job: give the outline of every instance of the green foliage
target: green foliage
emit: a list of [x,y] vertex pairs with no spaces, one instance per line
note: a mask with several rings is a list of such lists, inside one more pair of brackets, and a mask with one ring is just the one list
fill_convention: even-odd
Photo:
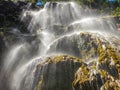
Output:
[[69,56],[65,55],[59,55],[61,56],[56,56],[48,57],[46,61],[48,62],[46,63],[56,63],[67,60],[74,60],[78,62],[84,62],[82,60],[76,57]]
[[117,7],[114,11],[113,10],[111,14],[116,16],[120,16],[120,7]]

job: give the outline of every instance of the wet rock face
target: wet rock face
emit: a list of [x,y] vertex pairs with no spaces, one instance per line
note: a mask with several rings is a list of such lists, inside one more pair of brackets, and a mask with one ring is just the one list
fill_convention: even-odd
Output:
[[[83,64],[84,64],[80,59],[64,55],[60,55],[62,56],[55,56],[49,57],[46,59],[48,60],[44,59],[42,60],[46,60],[42,64],[40,59],[40,62],[35,61],[36,64],[38,64],[34,66],[34,63],[31,63],[30,67],[27,69],[27,73],[26,71],[19,77],[25,77],[20,79],[22,79],[22,82],[20,84],[20,87],[17,88],[17,86],[19,83],[17,83],[16,88],[9,89],[11,90],[42,90],[40,89],[45,90],[54,90],[52,89],[61,90],[61,89],[66,90],[67,88],[71,88],[69,89],[72,90],[72,82],[74,78],[74,74],[77,69],[78,68]],[[31,85],[30,81],[33,80],[32,82],[33,82]],[[35,76],[31,77],[33,73],[35,74],[33,75]],[[18,77],[17,80],[19,80]],[[32,68],[34,69],[31,69]],[[32,73],[29,73],[30,72]],[[32,80],[29,80],[30,79]]]
[[[90,64],[89,62],[87,67],[83,66],[79,68],[77,72],[75,74],[75,80],[73,81],[73,85],[75,89],[76,90],[90,90],[88,89],[95,90],[119,90],[120,88],[120,82],[119,84],[120,80],[120,72],[119,67],[120,67],[119,63],[120,61],[120,57],[119,48],[115,49],[116,46],[113,45],[115,45],[113,41],[110,42],[114,44],[109,44],[111,43],[104,40],[101,40],[100,37],[97,41],[97,46],[98,44],[97,51],[97,57],[99,57],[94,60],[96,61],[92,61]],[[117,45],[119,45],[119,43],[116,44]]]
[[[21,23],[18,19],[19,12],[21,12],[22,8],[21,6],[25,6],[21,4],[20,5],[12,3],[11,1],[9,5],[6,1],[2,3],[0,1],[0,9],[6,10],[1,12],[0,15],[2,18],[0,21],[4,21],[0,24],[5,26],[3,26],[3,31],[0,31],[0,37],[1,43],[2,43],[9,46],[12,41],[15,45],[15,43],[18,39],[20,40],[24,39],[26,43],[25,42],[25,46],[21,47],[23,48],[17,47],[18,51],[18,55],[15,55],[17,60],[12,60],[12,64],[16,64],[12,66],[11,65],[11,63],[7,68],[5,73],[0,76],[1,80],[0,85],[0,89],[5,90],[115,90],[119,90],[120,88],[120,47],[119,39],[109,40],[104,37],[104,35],[93,34],[89,32],[85,33],[74,34],[73,31],[71,33],[72,28],[69,33],[69,28],[71,28],[72,27],[68,27],[68,31],[65,31],[68,24],[74,20],[71,19],[77,20],[73,18],[72,19],[70,18],[74,16],[73,7],[71,7],[71,4],[67,4],[67,5],[59,3],[59,4],[54,3],[52,4],[48,4],[48,7],[45,7],[49,10],[50,6],[54,12],[55,11],[53,16],[57,18],[56,11],[62,11],[61,20],[57,19],[61,24],[56,24],[53,20],[52,27],[48,26],[47,28],[51,30],[51,28],[53,32],[58,39],[50,45],[50,49],[48,50],[48,54],[52,54],[61,53],[66,55],[59,55],[47,57],[46,59],[43,59],[44,63],[40,60],[36,60],[32,61],[26,65],[26,62],[35,56],[41,54],[39,53],[39,49],[43,48],[44,49],[40,50],[44,52],[45,46],[41,40],[36,37],[38,36],[29,36],[28,34],[24,34],[20,31],[18,30],[8,29],[8,27],[12,27],[15,25]],[[61,9],[63,6],[67,11],[67,12]],[[57,10],[57,4],[60,8],[60,10]],[[4,40],[8,42],[10,44],[5,44]],[[41,17],[42,20],[41,21],[47,20],[42,18]],[[35,24],[36,30],[37,28],[37,24]],[[0,53],[4,50],[0,49]],[[51,24],[48,21],[47,25]],[[0,47],[4,48],[1,44]],[[50,17],[49,19],[54,19]],[[20,25],[19,29],[22,26]],[[46,37],[50,37],[48,36],[46,35]],[[38,18],[34,19],[37,20]],[[65,34],[62,36],[60,35]],[[45,16],[44,13],[43,16]],[[7,27],[7,29],[4,28]],[[29,16],[28,19],[29,21]],[[23,27],[24,29],[24,24]],[[116,40],[115,42],[113,41]],[[67,56],[70,55],[72,56]],[[9,68],[10,65],[10,70]]]
[[82,62],[83,61],[79,59],[74,57],[63,55],[59,55],[61,56],[55,56],[47,57],[44,62],[40,63],[41,62],[37,63],[37,64],[34,70],[33,82],[31,86],[33,87],[30,88],[26,86],[30,86],[25,82],[28,82],[27,79],[26,75],[21,83],[21,86],[19,90],[73,90],[72,81],[73,83],[74,78],[74,74],[79,67],[83,65],[85,66],[86,64]]
[[[100,68],[101,62],[99,62],[99,59],[96,59],[96,60],[86,64],[85,62],[80,60],[77,58],[72,57],[63,55],[64,56],[55,56],[47,58],[47,60],[43,63],[37,65],[34,76],[33,90],[91,90],[119,90],[120,88],[120,82],[119,77],[120,75],[118,75],[119,73],[119,69],[118,65],[113,65],[110,67],[111,66],[106,63],[108,62],[104,62],[104,66],[101,67],[103,68]],[[109,67],[109,69],[107,68],[105,67]],[[110,60],[107,61],[110,62]]]
[[25,23],[21,21],[20,17],[23,10],[26,9],[32,9],[32,7],[28,7],[28,2],[19,1],[15,2],[13,2],[10,0],[6,1],[8,0],[0,0],[0,42],[1,40],[0,45],[0,51],[1,55],[0,56],[0,60],[2,60],[1,58],[3,54],[6,51],[4,50],[10,49],[10,48],[14,43],[14,45],[19,43],[27,41],[27,42],[32,43],[32,40],[36,37],[28,34],[30,33],[27,30],[27,25],[26,21]]
[[93,58],[97,56],[97,49],[98,45],[97,44],[97,40],[94,35],[91,35],[87,33],[82,33],[77,35],[76,34],[70,35],[68,35],[64,36],[57,41],[53,43],[50,47],[50,51],[49,49],[48,53],[53,53],[51,52],[56,53],[64,53],[78,57],[85,60],[90,60],[88,59]]
[[[74,78],[74,74],[79,67],[84,63],[76,61],[74,60],[77,58],[74,58],[66,56],[61,56],[57,57],[49,58],[47,63],[42,65],[38,65],[36,69],[35,77],[36,79],[34,80],[34,84],[38,86],[36,86],[35,85],[34,90],[73,90],[72,83],[72,82]],[[58,60],[57,59],[61,61],[55,61],[53,60]]]
[[[73,36],[61,38],[60,41],[58,40],[56,48],[58,50],[62,50],[70,52],[69,49],[73,52],[78,55],[80,54],[83,57],[79,58],[74,57],[74,55],[70,56],[61,54],[59,55],[54,55],[48,56],[44,58],[33,60],[28,64],[19,68],[20,68],[15,75],[17,74],[21,79],[16,78],[11,81],[12,83],[14,87],[10,86],[10,90],[91,90],[119,90],[120,86],[120,63],[119,65],[120,57],[120,51],[119,53],[120,48],[119,47],[115,48],[116,45],[119,46],[119,43],[109,42],[104,38],[94,34],[86,33],[81,33],[76,36],[76,38],[73,34]],[[20,58],[21,57],[24,56],[23,54],[31,56],[34,50],[36,52],[38,48],[35,49],[35,45],[37,45],[37,42],[32,42],[29,44],[33,44],[33,46],[29,46],[22,49],[28,48],[30,52],[26,54],[23,52],[20,53],[23,55],[18,54]],[[86,49],[87,49],[86,53],[82,54],[82,52]],[[77,48],[75,51],[76,46],[78,48],[78,52],[76,52]],[[4,75],[9,79],[9,75]],[[8,84],[7,80],[1,79],[3,80]],[[96,58],[92,56],[91,56],[92,54],[97,57]],[[62,45],[66,45],[65,47],[61,47]],[[2,87],[6,87],[2,84],[1,83]],[[14,71],[14,66],[12,70],[10,71]],[[18,81],[16,86],[16,82],[14,81]],[[26,59],[29,60],[29,57]],[[88,58],[86,60],[85,56],[86,57]],[[56,42],[52,44],[54,45]],[[16,62],[18,63],[20,60]],[[94,50],[90,49],[93,48]],[[30,40],[33,41],[35,40]]]
[[[1,35],[3,33],[0,33],[0,54],[1,54],[0,57],[0,62],[1,62],[3,55],[3,53],[6,47],[5,46],[4,40],[2,36]],[[1,67],[1,63],[0,65]]]
[[[0,0],[0,38],[1,36],[0,40],[1,42],[0,48],[1,49],[6,49],[7,45],[6,41],[10,42],[9,41],[11,42],[9,43],[13,43],[13,42],[18,40],[18,37],[17,36],[10,33],[8,32],[12,32],[13,28],[12,30],[13,26],[14,28],[18,27],[19,29],[24,28],[25,30],[25,28],[21,21],[20,22],[20,17],[19,17],[22,11],[22,10],[26,4],[27,3],[21,2],[19,2],[15,3],[11,1],[6,1],[2,0],[1,2]],[[0,53],[3,53],[3,51],[0,51]],[[5,45],[3,46],[1,46],[1,45]],[[10,46],[9,44],[8,46]]]
[[[61,39],[57,43],[55,48],[57,49],[56,51],[60,50],[64,50],[70,52],[71,47],[72,48],[72,50],[76,52],[75,47],[72,47],[73,46],[72,45],[77,47],[80,45],[83,46],[81,45],[88,47],[90,44],[90,48],[88,48],[78,49],[78,52],[82,53],[83,50],[87,49],[87,52],[83,54],[84,56],[88,57],[89,61],[88,59],[86,62],[84,57],[82,58],[83,60],[82,64],[79,65],[79,59],[77,62],[71,61],[71,58],[67,56],[68,57],[62,57],[51,58],[53,57],[48,58],[48,61],[43,64],[37,65],[35,76],[36,78],[34,81],[34,86],[33,84],[35,90],[91,90],[119,90],[120,88],[120,64],[119,66],[120,57],[119,48],[116,48],[115,50],[115,45],[119,46],[119,42],[114,44],[114,42],[113,41],[109,42],[104,38],[102,37],[96,37],[93,35],[86,33],[81,33],[79,37],[77,38],[78,42],[77,43],[80,41],[78,40],[83,40],[84,43],[81,43],[77,44],[75,42],[76,38],[72,38],[70,42],[69,38],[65,37]],[[92,54],[97,57],[96,58],[88,56]],[[62,47],[61,46],[61,45],[65,46],[67,42],[68,42],[69,42],[68,46]],[[94,48],[93,53],[89,53],[91,52],[91,48]],[[66,42],[62,42],[62,40],[65,41],[67,41]],[[72,43],[72,39],[74,43],[74,45]],[[68,50],[65,48],[69,48],[69,49]],[[78,66],[77,67],[77,68],[74,67]]]
[[[98,60],[99,62],[99,69],[104,69],[105,70],[112,76],[116,79],[119,79],[120,77],[119,78],[120,73],[119,70],[120,64],[119,66],[120,62],[120,53],[117,51],[119,51],[119,47],[117,48],[118,47],[115,48],[114,46],[110,46],[110,44],[106,43],[105,46],[105,48],[101,47],[102,42],[99,42],[98,52],[99,54]],[[119,43],[118,44],[119,46]]]
[[[30,85],[31,87],[32,88],[28,87],[30,83],[26,80],[28,80],[28,75],[33,75],[31,74],[26,74],[20,85],[21,85],[19,89],[20,90],[91,90],[119,90],[120,88],[120,82],[119,78],[116,78],[116,76],[113,76],[104,68],[101,69],[97,67],[96,62],[93,62],[89,64],[84,63],[84,61],[83,61],[78,58],[77,58],[70,56],[65,55],[61,55],[59,56],[54,56],[48,57],[45,59],[44,60],[46,61],[40,62],[36,62],[37,66],[36,64],[35,67],[32,67],[33,64],[29,67],[34,69],[32,70],[34,71],[29,71],[34,73],[32,80],[33,83]],[[119,70],[119,68],[116,69]],[[27,72],[29,72],[28,69]]]
[[76,71],[74,82],[73,80],[73,85],[75,90],[90,90],[88,89],[95,90],[119,90],[120,88],[119,83],[119,79],[115,79],[115,77],[110,75],[109,73],[104,70],[95,70],[96,73],[92,72],[93,69],[91,70],[85,67],[80,67],[77,72]]

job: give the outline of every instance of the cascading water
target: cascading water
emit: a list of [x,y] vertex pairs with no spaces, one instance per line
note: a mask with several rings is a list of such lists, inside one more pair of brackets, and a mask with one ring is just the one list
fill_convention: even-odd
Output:
[[[110,44],[114,45],[115,44],[111,41],[108,42],[108,39],[111,35],[119,38],[119,36],[114,36],[116,35],[115,26],[112,22],[111,20],[105,20],[101,17],[99,16],[93,17],[94,12],[92,12],[92,14],[89,13],[87,8],[83,8],[80,6],[72,2],[68,2],[68,3],[64,2],[60,2],[54,3],[48,2],[43,9],[42,9],[38,11],[27,11],[23,12],[23,15],[22,20],[23,20],[27,18],[31,18],[29,22],[28,30],[37,37],[35,40],[30,43],[25,42],[19,45],[14,46],[9,52],[6,57],[5,60],[2,72],[4,73],[1,76],[1,80],[5,80],[3,78],[7,78],[6,82],[9,86],[9,90],[53,90],[49,88],[49,86],[50,82],[45,85],[47,86],[44,85],[45,88],[39,89],[35,89],[35,83],[37,83],[38,75],[42,75],[48,69],[46,67],[41,70],[37,69],[35,68],[40,64],[45,62],[43,58],[52,55],[60,55],[62,54],[75,56],[81,59],[85,60],[85,62],[89,62],[94,61],[94,59],[98,58],[98,53],[94,52],[99,46],[97,42],[97,38],[98,38],[104,42],[107,42]],[[54,69],[50,71],[52,73],[57,71],[53,71],[56,70],[57,66],[52,65],[54,66],[49,68]],[[86,89],[73,89],[73,87],[72,87],[68,90],[88,90]],[[94,90],[100,90],[98,85],[98,89],[91,89]],[[36,75],[36,69],[40,70],[38,71]],[[54,90],[59,90],[59,88],[55,88]],[[81,33],[86,33],[85,35]],[[86,49],[89,51],[84,51]],[[2,81],[0,84],[2,85]]]

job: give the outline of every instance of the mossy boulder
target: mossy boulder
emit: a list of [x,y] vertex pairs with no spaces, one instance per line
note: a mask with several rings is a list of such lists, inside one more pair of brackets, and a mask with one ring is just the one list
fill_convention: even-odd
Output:
[[59,55],[61,56],[56,56],[48,57],[45,62],[41,63],[36,66],[35,75],[34,74],[35,80],[34,78],[33,89],[31,90],[35,89],[33,90],[73,90],[72,81],[73,83],[74,78],[74,74],[77,70],[77,69],[83,65],[85,66],[86,64],[82,62],[83,61],[77,58],[65,55]]
[[118,49],[113,48],[116,46],[113,46],[109,43],[104,43],[104,48],[102,47],[102,43],[104,42],[99,42],[98,49],[98,56],[99,68],[102,69],[106,70],[108,73],[117,78],[119,78],[119,72],[120,74],[119,70],[120,58],[120,53],[116,50],[120,50]]
[[91,90],[89,89],[94,90],[119,90],[120,88],[120,80],[115,78],[115,77],[110,75],[107,71],[103,70],[96,69],[92,69],[85,66],[81,66],[77,71],[75,74],[75,78],[73,82],[74,90]]

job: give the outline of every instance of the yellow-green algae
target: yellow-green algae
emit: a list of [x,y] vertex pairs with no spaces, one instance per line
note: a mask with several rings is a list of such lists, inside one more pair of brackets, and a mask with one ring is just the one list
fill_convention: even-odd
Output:
[[89,77],[88,77],[90,73],[89,74],[89,70],[86,66],[82,65],[77,71],[75,74],[75,80],[73,82],[73,86],[78,83],[82,83],[89,80]]
[[[41,65],[41,63],[37,65],[36,69],[40,67],[41,66],[45,67],[43,66],[46,65],[46,67],[49,63],[49,65],[54,65],[61,62],[70,61],[74,61],[76,64],[77,62],[80,63],[85,66],[87,64],[83,63],[83,60],[79,59],[79,58],[67,55],[61,55],[55,56],[56,55],[48,57],[45,59],[45,63],[44,61]],[[41,90],[44,80],[40,78],[39,82],[37,84],[34,88],[34,90]],[[51,63],[52,63],[53,64],[51,64]],[[39,67],[39,65],[40,65],[40,66]],[[68,65],[68,67],[69,67],[69,66]],[[75,67],[74,66],[74,68],[75,68]],[[74,74],[74,73],[73,72],[73,74]],[[41,76],[40,75],[40,77],[41,77]],[[73,76],[73,78],[74,78],[74,77]],[[71,83],[72,85],[72,82]]]
[[107,80],[104,84],[100,89],[101,90],[120,90],[120,86],[116,83],[118,82],[116,81]]
[[[98,55],[98,60],[97,60],[99,63],[99,65],[107,64],[105,65],[108,66],[110,68],[112,68],[112,66],[116,67],[117,71],[119,75],[119,77],[117,79],[113,76],[110,75],[106,69],[102,68],[103,69],[98,69],[98,67],[94,64],[90,67],[92,68],[88,68],[85,66],[80,67],[76,73],[75,74],[75,78],[73,82],[73,86],[78,85],[78,83],[80,87],[82,87],[83,83],[92,81],[97,78],[94,75],[94,73],[91,77],[92,69],[95,71],[96,71],[97,74],[100,74],[101,78],[104,80],[103,87],[102,85],[101,90],[120,90],[120,83],[117,83],[115,82],[118,81],[120,82],[120,54],[117,50],[116,52],[115,46],[111,45],[110,43],[100,39],[101,38],[96,38],[97,47],[97,51],[96,49],[92,51],[96,52],[97,57]],[[109,83],[114,85],[109,85],[108,81],[109,82],[111,82]],[[79,89],[83,90],[85,89],[80,88]]]
[[41,90],[43,79],[42,75],[41,78],[41,79],[38,83],[38,85],[33,89],[36,90]]
[[61,55],[57,56],[52,56],[47,58],[46,61],[48,63],[55,63],[55,64],[59,62],[64,61],[69,59],[70,60],[78,61],[79,62],[83,62],[83,60],[79,59],[79,58],[66,55]]
[[[91,58],[95,57],[97,54],[97,39],[94,37],[97,37],[93,35],[88,33],[89,32],[83,33],[84,32],[80,33],[80,37],[77,41],[78,48],[80,51],[81,59],[84,59],[86,61],[90,59]],[[82,45],[81,43],[82,41]]]
[[119,80],[120,78],[120,53],[119,53],[114,49],[115,48],[110,45],[111,44],[106,43],[108,44],[105,44],[106,49],[103,49],[102,45],[100,40],[99,39],[99,43],[98,46],[99,44],[98,49],[98,55],[99,53],[98,58],[99,64],[105,64],[109,66],[110,69],[112,65],[113,67],[113,65],[117,68],[119,76]]
[[[81,90],[85,90],[83,88],[85,84],[86,86],[90,84],[87,84],[92,81],[96,81],[97,84],[97,79],[95,75],[96,74],[91,74],[94,72],[91,72],[91,70],[84,66],[82,66],[82,68],[81,66],[75,74],[75,78],[73,82],[73,87],[76,87],[74,86],[79,85],[79,89]],[[116,83],[117,81],[120,82],[120,81],[115,79],[113,76],[109,75],[109,73],[104,70],[97,70],[93,69],[95,70],[97,74],[101,75],[101,80],[103,80],[104,81],[102,87],[101,85],[101,89],[99,90],[120,90],[120,88],[119,83]]]

